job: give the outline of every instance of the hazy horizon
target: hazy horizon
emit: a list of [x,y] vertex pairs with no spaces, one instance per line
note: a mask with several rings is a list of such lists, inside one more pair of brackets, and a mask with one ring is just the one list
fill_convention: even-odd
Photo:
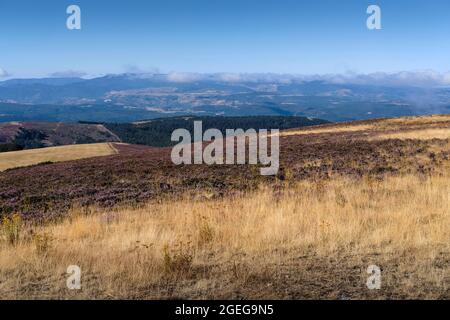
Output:
[[238,73],[224,72],[210,73],[188,72],[162,72],[158,70],[150,71],[136,70],[127,72],[98,74],[81,74],[69,71],[52,73],[47,75],[30,77],[16,77],[9,75],[0,80],[1,83],[10,80],[33,80],[57,78],[74,78],[88,80],[104,77],[132,76],[137,78],[148,79],[157,76],[161,76],[164,81],[176,83],[183,83],[203,81],[212,81],[228,83],[250,82],[273,83],[285,84],[295,82],[299,82],[320,81],[335,84],[374,85],[397,86],[441,87],[450,86],[450,72],[440,73],[432,70],[414,71],[403,71],[394,73],[378,72],[363,74],[349,72],[338,74],[314,74],[274,73]]

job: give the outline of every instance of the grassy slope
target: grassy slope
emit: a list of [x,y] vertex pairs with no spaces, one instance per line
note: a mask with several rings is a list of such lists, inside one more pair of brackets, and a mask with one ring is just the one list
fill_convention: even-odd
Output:
[[[409,175],[380,181],[374,180],[357,181],[341,178],[324,183],[320,181],[297,183],[282,193],[266,187],[242,197],[204,201],[188,200],[150,203],[140,208],[121,208],[114,210],[92,209],[89,216],[83,209],[72,209],[70,218],[61,223],[35,228],[32,236],[27,236],[16,246],[0,244],[0,297],[5,298],[231,298],[239,299],[278,298],[327,298],[331,299],[354,298],[449,298],[450,269],[448,265],[450,250],[450,197],[449,175],[424,179]],[[74,263],[82,268],[82,291],[70,291],[65,288],[66,268]],[[367,269],[372,263],[382,268],[382,286],[380,290],[370,290],[366,288]]]
[[52,147],[28,150],[0,153],[0,172],[9,169],[28,166],[46,162],[59,162],[93,157],[110,155],[116,152],[111,143],[99,143],[97,144],[74,145],[66,146]]
[[[103,172],[97,178],[114,176],[117,180],[103,180],[101,186],[109,189],[98,200],[116,198],[127,188],[156,176],[156,182],[128,192],[135,198],[143,191],[157,193],[168,185],[179,193],[192,191],[195,195],[182,198],[171,197],[169,201],[152,195],[138,206],[117,206],[106,209],[95,206],[72,208],[64,220],[58,223],[21,227],[19,241],[14,245],[8,244],[5,231],[0,242],[0,297],[13,298],[319,298],[341,299],[356,298],[394,299],[415,298],[450,298],[450,292],[450,194],[449,157],[450,145],[447,133],[450,116],[408,118],[334,125],[315,129],[323,131],[281,134],[283,176],[274,181],[265,181],[254,191],[243,190],[239,195],[226,193],[218,197],[214,188],[222,182],[228,185],[230,177],[247,181],[251,177],[233,167],[188,166],[180,170],[163,162],[151,166],[163,153],[139,153],[116,156],[108,162],[83,160],[79,167],[76,162],[55,172],[61,164],[39,169],[43,189],[47,188],[53,200],[56,192],[45,187],[45,180],[67,173],[77,184],[70,187],[82,192],[81,183],[103,166],[114,165],[113,173]],[[82,269],[82,292],[65,289],[67,265],[78,264]],[[367,267],[373,263],[382,269],[381,290],[370,290],[366,287]],[[32,172],[21,169],[4,175],[5,183],[19,179],[18,174]],[[94,181],[88,181],[91,195],[98,187]],[[214,184],[205,184],[212,175]],[[117,183],[117,193],[110,194]],[[392,133],[399,140],[390,140]],[[185,180],[201,177],[198,181]]]

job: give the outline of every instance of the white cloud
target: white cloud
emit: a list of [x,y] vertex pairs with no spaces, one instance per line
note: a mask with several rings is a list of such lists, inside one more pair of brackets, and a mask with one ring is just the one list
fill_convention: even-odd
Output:
[[268,82],[289,83],[298,76],[286,74],[262,73],[214,73],[210,74],[200,73],[178,72],[172,72],[167,75],[167,80],[174,82],[191,82],[208,80],[213,81],[229,83],[246,82],[255,82],[253,83],[262,82]]
[[10,76],[10,74],[5,70],[1,68],[0,69],[0,78],[4,78]]
[[240,82],[245,81],[246,76],[245,74],[235,73],[220,73],[216,75],[217,79],[217,80],[225,82]]
[[173,82],[193,82],[203,80],[205,79],[209,76],[205,74],[194,73],[176,72],[172,72],[167,75],[167,80]]
[[366,74],[361,74],[350,72],[339,74],[308,75],[294,74],[256,73],[220,73],[208,74],[194,73],[172,72],[167,75],[167,80],[174,82],[192,82],[204,80],[209,80],[228,83],[246,82],[255,83],[271,83],[288,84],[294,81],[323,81],[328,83],[341,84],[349,84],[389,86],[416,86],[425,87],[450,86],[450,72],[441,73],[428,70],[423,71],[406,71],[394,73],[389,73],[381,72]]
[[[310,75],[294,74],[260,73],[209,73],[181,72],[171,72],[165,75],[167,81],[182,83],[201,81],[213,81],[227,83],[232,83],[289,84],[294,82],[313,81],[323,81],[327,83],[338,84],[374,85],[381,86],[407,86],[430,87],[450,86],[450,72],[438,72],[431,70],[424,70],[420,71],[405,71],[393,73],[379,72],[364,74],[353,72],[347,72],[339,74],[315,74]],[[152,78],[159,72],[156,68],[152,69],[144,70],[134,66],[127,66],[127,71],[139,78]],[[50,74],[51,77],[80,77],[89,78],[85,72],[74,70],[67,70]],[[12,75],[0,67],[0,78],[6,78]]]
[[320,80],[332,83],[341,84],[379,85],[394,86],[416,86],[425,87],[448,86],[450,85],[450,72],[441,73],[430,70],[426,70],[424,71],[405,71],[394,73],[389,73],[381,72],[366,74],[347,73],[343,74],[339,74],[319,75],[305,78],[305,79],[316,80]]

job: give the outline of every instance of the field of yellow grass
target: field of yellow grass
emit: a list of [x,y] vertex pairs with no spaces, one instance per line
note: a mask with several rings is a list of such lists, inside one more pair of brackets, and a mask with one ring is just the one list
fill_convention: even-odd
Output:
[[433,115],[431,116],[409,117],[405,117],[386,119],[381,119],[369,122],[365,121],[359,121],[347,123],[322,125],[320,126],[294,130],[287,130],[280,133],[280,136],[290,136],[335,133],[354,133],[359,132],[367,134],[372,133],[374,137],[369,138],[373,140],[386,139],[419,139],[423,140],[434,139],[448,139],[450,136],[450,115]]
[[384,119],[381,123],[388,125],[396,125],[400,124],[407,125],[419,125],[425,123],[446,123],[450,121],[450,115],[446,114],[441,114],[443,115],[432,115],[416,116],[404,117]]
[[[423,178],[408,175],[377,180],[371,179],[353,180],[341,177],[326,181],[303,181],[271,188],[265,187],[240,197],[202,201],[190,199],[152,202],[138,208],[96,209],[73,209],[68,219],[43,226],[23,226],[20,221],[5,220],[0,247],[0,298],[237,298],[319,298],[342,299],[364,298],[387,299],[422,298],[450,298],[450,177],[439,175]],[[82,271],[82,290],[68,290],[66,286],[68,265],[79,265]],[[366,285],[367,267],[373,263],[382,269],[381,290],[369,290]],[[15,223],[18,237],[12,237],[10,225]]]
[[342,133],[349,132],[364,131],[368,130],[373,129],[373,125],[367,125],[359,124],[357,125],[353,125],[338,127],[333,126],[335,125],[329,125],[319,126],[316,128],[312,128],[297,130],[287,130],[280,133],[280,136],[303,135],[317,134],[328,133]]
[[379,134],[374,137],[369,139],[370,140],[394,139],[402,139],[400,140],[409,139],[426,140],[437,139],[441,139],[443,140],[450,139],[450,127],[448,128],[435,128],[429,129],[411,130],[407,130],[399,132],[388,133],[384,134]]
[[114,146],[110,143],[98,143],[94,144],[86,144],[51,147],[36,149],[10,152],[0,153],[0,172],[8,169],[33,165],[45,162],[58,162],[74,160],[93,157],[110,155],[116,153]]

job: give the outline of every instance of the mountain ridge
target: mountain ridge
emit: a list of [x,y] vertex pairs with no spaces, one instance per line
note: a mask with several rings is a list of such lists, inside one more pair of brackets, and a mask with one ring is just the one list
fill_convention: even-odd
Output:
[[248,116],[252,115],[299,116],[319,118],[335,122],[378,118],[446,113],[450,112],[450,89],[443,87],[397,86],[393,85],[340,83],[321,80],[281,79],[273,79],[269,77],[258,79],[227,80],[213,75],[202,78],[185,78],[167,74],[130,74],[108,75],[91,79],[73,78],[13,79],[0,82],[0,122],[17,121],[31,121],[72,122],[83,121],[106,122],[132,122],[146,119],[175,116],[193,115],[200,116]]

